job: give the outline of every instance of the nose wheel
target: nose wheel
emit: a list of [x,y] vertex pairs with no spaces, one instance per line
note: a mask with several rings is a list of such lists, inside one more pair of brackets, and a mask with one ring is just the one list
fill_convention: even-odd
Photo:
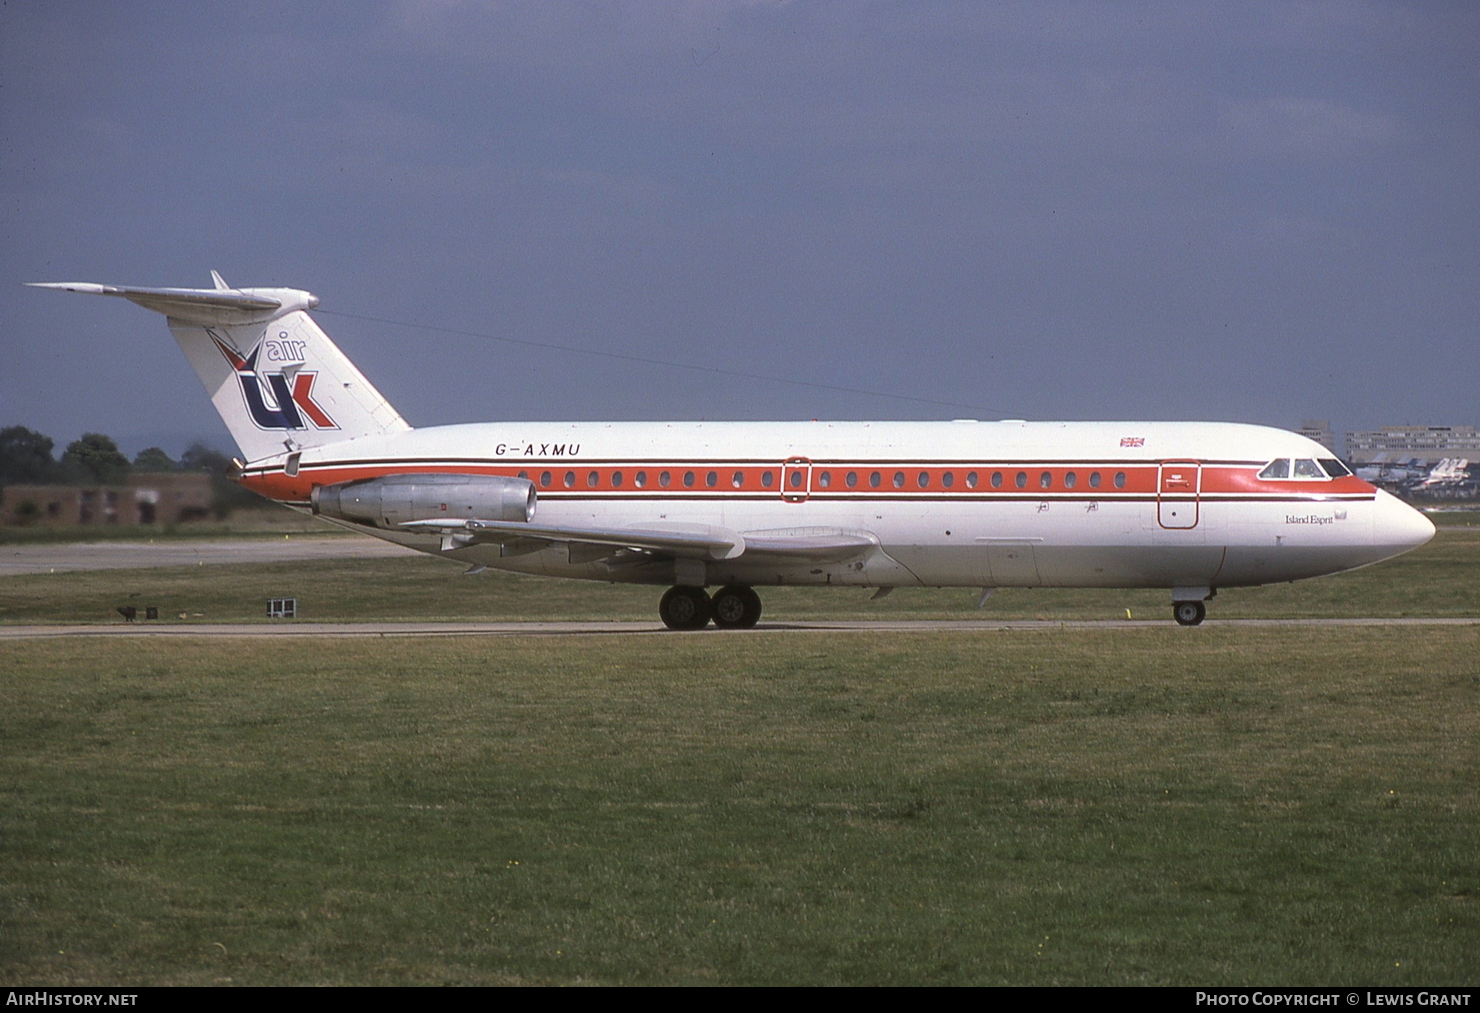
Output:
[[687,586],[676,586],[669,589],[660,600],[659,607],[660,618],[670,630],[700,630],[708,624],[712,615],[712,605],[709,597],[702,588]]
[[1205,618],[1206,610],[1204,602],[1200,601],[1173,602],[1173,613],[1175,621],[1179,624],[1185,626],[1195,626],[1201,624]]

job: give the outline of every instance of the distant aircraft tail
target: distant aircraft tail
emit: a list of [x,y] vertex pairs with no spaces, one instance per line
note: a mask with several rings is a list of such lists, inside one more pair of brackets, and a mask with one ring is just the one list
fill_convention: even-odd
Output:
[[162,289],[107,286],[89,283],[30,283],[34,286],[90,294],[119,296],[167,316],[169,327],[248,462],[352,438],[405,431],[411,428],[307,314],[319,301],[309,292],[291,289],[231,289],[213,270],[214,289]]

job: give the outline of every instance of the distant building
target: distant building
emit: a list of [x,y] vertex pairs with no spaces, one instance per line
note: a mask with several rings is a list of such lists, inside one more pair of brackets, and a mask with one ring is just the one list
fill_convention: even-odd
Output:
[[0,490],[0,524],[88,525],[115,524],[133,525],[169,524],[201,518],[209,515],[213,500],[209,475],[198,472],[148,473],[130,475],[125,486],[82,487],[54,485],[12,485]]
[[1431,467],[1446,458],[1480,458],[1480,435],[1474,426],[1392,426],[1376,430],[1347,432],[1346,437],[1347,458],[1356,465],[1410,462],[1417,466]]
[[1303,420],[1298,431],[1299,435],[1306,437],[1320,444],[1335,454],[1337,450],[1334,433],[1331,429],[1329,420]]

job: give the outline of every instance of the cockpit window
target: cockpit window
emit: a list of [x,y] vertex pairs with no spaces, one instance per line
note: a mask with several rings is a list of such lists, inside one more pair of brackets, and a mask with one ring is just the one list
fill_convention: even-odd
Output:
[[1327,478],[1313,459],[1295,459],[1294,464],[1293,477],[1301,479],[1322,479]]
[[1345,477],[1351,474],[1350,470],[1338,460],[1334,459],[1319,459],[1319,462],[1323,467],[1327,474],[1333,478]]
[[1260,479],[1284,479],[1289,477],[1289,459],[1276,459],[1268,464],[1259,474]]

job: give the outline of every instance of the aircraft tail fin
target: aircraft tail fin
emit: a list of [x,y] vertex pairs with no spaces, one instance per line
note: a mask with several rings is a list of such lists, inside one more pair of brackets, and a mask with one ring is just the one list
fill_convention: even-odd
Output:
[[79,283],[30,283],[35,287],[121,297],[167,316],[170,329],[248,462],[343,440],[410,430],[407,423],[307,314],[319,301],[309,292],[292,289],[231,289],[216,271],[212,271],[213,289],[141,288]]

